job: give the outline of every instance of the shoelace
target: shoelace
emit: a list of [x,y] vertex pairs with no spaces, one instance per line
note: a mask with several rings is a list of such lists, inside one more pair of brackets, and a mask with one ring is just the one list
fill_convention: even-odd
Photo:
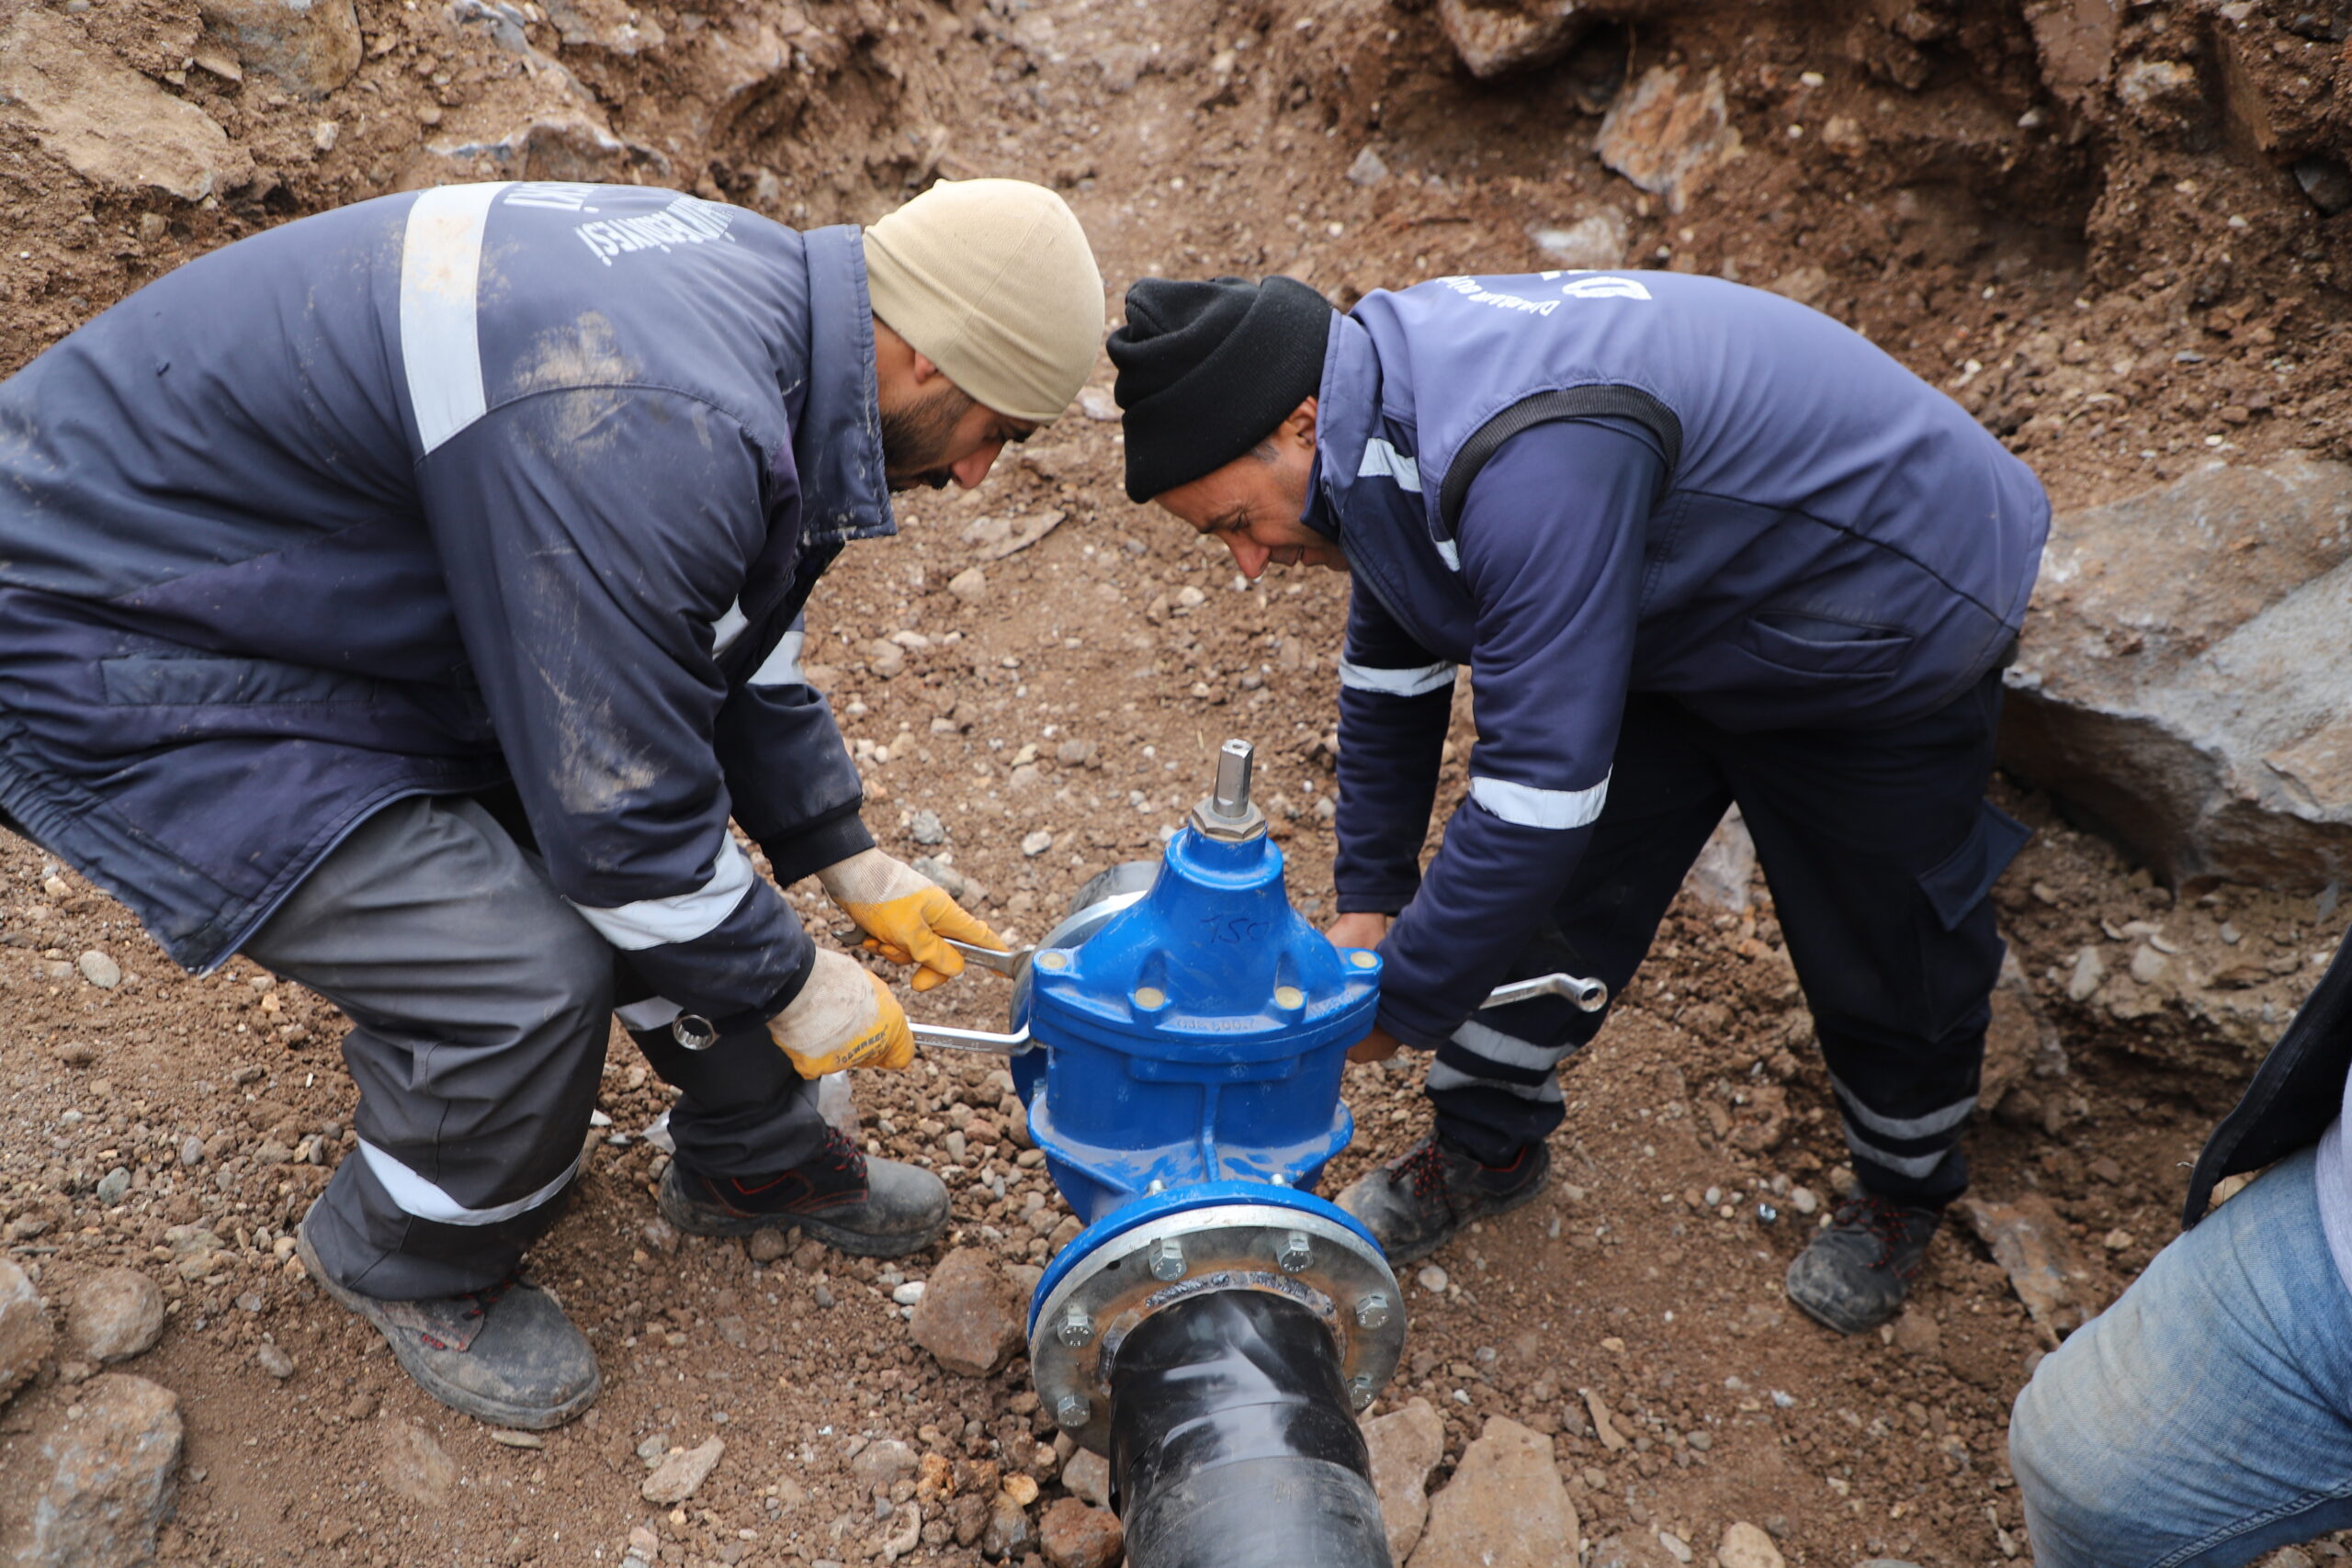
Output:
[[1834,1226],[1864,1230],[1880,1241],[1881,1254],[1869,1267],[1882,1268],[1890,1266],[1897,1249],[1908,1237],[1909,1224],[1905,1208],[1873,1194],[1862,1193],[1842,1200],[1833,1217]]
[[462,1315],[469,1317],[484,1317],[510,1291],[521,1284],[520,1274],[512,1273],[498,1281],[477,1291],[458,1293],[458,1298],[467,1300],[473,1303]]
[[857,1146],[854,1141],[837,1128],[827,1124],[823,1151],[837,1170],[851,1174],[862,1182],[865,1177],[865,1155]]
[[1434,1191],[1442,1195],[1444,1190],[1443,1156],[1436,1139],[1431,1137],[1396,1162],[1394,1168],[1399,1175],[1410,1180],[1416,1197],[1428,1198]]

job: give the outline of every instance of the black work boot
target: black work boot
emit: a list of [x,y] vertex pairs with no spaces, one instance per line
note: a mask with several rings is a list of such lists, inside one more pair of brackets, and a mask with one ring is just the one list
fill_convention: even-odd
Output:
[[762,1228],[798,1227],[819,1241],[853,1255],[894,1258],[919,1250],[937,1238],[945,1228],[950,1202],[944,1185],[929,1172],[900,1162],[867,1157],[848,1136],[829,1126],[820,1153],[797,1167],[770,1176],[711,1178],[691,1170],[684,1160],[673,1158],[662,1180],[657,1204],[662,1216],[683,1232],[713,1236],[748,1235]]
[[1897,1314],[1943,1216],[1941,1209],[1907,1206],[1860,1190],[1839,1203],[1828,1226],[1819,1231],[1790,1266],[1786,1279],[1787,1294],[1807,1315],[1845,1335],[1861,1333],[1884,1322]]
[[333,1300],[368,1322],[385,1337],[400,1365],[425,1393],[460,1413],[505,1427],[541,1431],[566,1423],[589,1408],[601,1390],[601,1376],[592,1348],[551,1294],[514,1276],[477,1292],[423,1301],[389,1301],[368,1297],[343,1286],[328,1274],[311,1244],[307,1217],[297,1232],[297,1252],[311,1277]]
[[1509,1211],[1532,1199],[1546,1184],[1550,1165],[1547,1146],[1540,1142],[1525,1146],[1506,1165],[1490,1167],[1434,1132],[1407,1154],[1358,1179],[1338,1196],[1336,1202],[1370,1230],[1392,1264],[1415,1262],[1438,1249],[1473,1220]]

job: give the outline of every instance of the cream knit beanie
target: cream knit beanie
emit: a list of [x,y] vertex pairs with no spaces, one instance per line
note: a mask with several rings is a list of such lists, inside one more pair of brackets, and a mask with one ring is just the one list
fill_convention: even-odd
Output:
[[941,182],[864,231],[872,310],[967,395],[1001,414],[1041,423],[1058,418],[1084,385],[1102,341],[1106,310],[1100,273],[1079,222],[1060,197],[1041,186],[1018,180]]

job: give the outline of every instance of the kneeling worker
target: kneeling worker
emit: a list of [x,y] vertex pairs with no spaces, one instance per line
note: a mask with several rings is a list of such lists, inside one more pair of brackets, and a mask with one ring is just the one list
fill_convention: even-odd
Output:
[[801,606],[845,542],[893,533],[889,490],[982,479],[1001,448],[1064,412],[1098,353],[1104,301],[1086,239],[1058,197],[1018,181],[938,186],[871,228],[797,232],[742,210],[652,188],[534,183],[455,186],[382,198],[288,224],[185,265],[96,318],[0,387],[0,798],[6,820],[126,903],[175,960],[205,970],[241,952],[345,1010],[358,1144],[300,1226],[300,1255],[329,1295],[378,1328],[421,1386],[457,1409],[509,1427],[548,1427],[587,1408],[600,1385],[592,1348],[554,1300],[514,1273],[576,1174],[615,1010],[680,1099],[660,1208],[681,1229],[718,1235],[789,1224],[853,1253],[895,1256],[928,1244],[945,1222],[946,1192],[927,1171],[866,1157],[820,1119],[809,1077],[852,1066],[906,1066],[913,1043],[891,993],[845,953],[819,951],[729,832],[730,818],[764,849],[778,884],[814,874],[888,957],[922,965],[918,989],[961,969],[948,937],[996,945],[987,927],[879,850],[860,822],[861,784],[826,705],[799,674]]
[[[1791,1297],[1830,1327],[1858,1333],[1894,1314],[1966,1170],[1956,1142],[1977,1093],[1989,997],[2003,954],[1986,893],[2025,834],[1984,800],[2003,665],[2018,637],[2047,529],[2048,502],[2032,474],[1962,409],[1850,330],[1782,298],[1710,278],[1647,273],[1448,278],[1366,298],[1346,317],[1293,279],[1138,282],[1110,344],[1125,417],[1127,490],[1225,543],[1249,577],[1279,561],[1353,573],[1340,687],[1336,942],[1380,948],[1387,963],[1378,1027],[1357,1058],[1428,1049],[1431,1135],[1340,1196],[1399,1261],[1429,1254],[1473,1220],[1529,1201],[1549,1172],[1544,1139],[1565,1115],[1555,1067],[1600,1024],[1555,998],[1481,1013],[1477,1004],[1500,980],[1566,967],[1623,991],[1702,842],[1735,802],[1755,839],[1833,1080],[1860,1185],[1790,1268]],[[1477,732],[1469,790],[1425,876],[1419,867],[1458,664],[1474,668]]]

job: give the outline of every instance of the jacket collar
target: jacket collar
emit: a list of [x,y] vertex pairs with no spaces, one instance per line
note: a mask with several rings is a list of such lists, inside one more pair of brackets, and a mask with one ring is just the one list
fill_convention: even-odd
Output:
[[847,225],[811,231],[803,236],[808,287],[808,395],[793,435],[794,457],[802,491],[804,541],[818,546],[889,536],[898,531],[889,499],[881,440],[872,316],[860,230]]

